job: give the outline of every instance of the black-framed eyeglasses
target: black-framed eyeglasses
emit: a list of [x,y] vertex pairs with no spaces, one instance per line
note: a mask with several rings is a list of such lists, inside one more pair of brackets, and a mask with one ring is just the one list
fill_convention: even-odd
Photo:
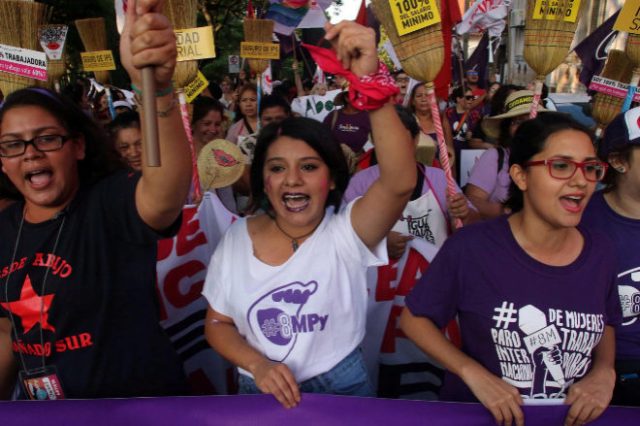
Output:
[[571,179],[575,175],[577,168],[581,169],[586,180],[592,182],[596,182],[600,181],[604,178],[609,164],[595,160],[580,162],[568,159],[551,159],[535,161],[531,161],[524,163],[527,167],[539,165],[546,165],[550,176],[556,179],[565,180]]
[[64,143],[70,139],[70,137],[66,135],[41,135],[29,140],[16,140],[0,141],[0,157],[7,158],[16,157],[24,154],[28,145],[32,145],[37,150],[41,152],[47,152],[59,150],[63,147]]

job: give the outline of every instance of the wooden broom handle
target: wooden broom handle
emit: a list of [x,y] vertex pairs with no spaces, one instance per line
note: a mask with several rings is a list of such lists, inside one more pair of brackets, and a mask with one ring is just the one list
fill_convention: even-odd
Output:
[[143,141],[144,145],[144,150],[146,157],[146,162],[148,167],[157,167],[161,166],[158,131],[157,114],[156,100],[155,96],[156,90],[154,76],[154,71],[153,67],[149,66],[143,68],[141,72],[142,76],[142,100],[144,115],[143,129],[144,135]]

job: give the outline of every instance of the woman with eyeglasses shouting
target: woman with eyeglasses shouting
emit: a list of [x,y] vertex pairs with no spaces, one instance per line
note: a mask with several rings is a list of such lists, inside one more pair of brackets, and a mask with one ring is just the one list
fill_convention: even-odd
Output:
[[582,222],[582,226],[601,230],[606,232],[615,246],[615,251],[618,262],[617,271],[617,283],[623,315],[623,322],[616,330],[616,384],[611,404],[619,405],[640,406],[640,162],[640,107],[636,107],[618,116],[609,124],[599,145],[599,157],[611,165],[604,182],[606,188],[595,193],[586,209]]
[[[565,424],[582,424],[599,416],[609,404],[614,384],[614,328],[621,320],[617,289],[615,285],[614,253],[605,236],[578,226],[583,212],[598,182],[604,178],[607,166],[596,157],[591,132],[569,117],[558,113],[546,113],[522,124],[514,136],[509,163],[512,182],[508,204],[513,214],[466,227],[447,240],[423,277],[406,299],[406,307],[401,317],[401,328],[420,348],[444,366],[447,370],[440,399],[456,401],[478,401],[488,408],[498,424],[524,424],[521,405],[538,399],[561,401],[570,406]],[[457,315],[462,337],[461,350],[449,342],[440,330]]]
[[[191,164],[189,150],[171,82],[177,57],[174,32],[168,19],[162,15],[162,1],[154,0],[130,1],[120,47],[122,63],[135,86],[142,87],[141,68],[152,66],[156,89],[157,123],[162,162],[160,167],[142,166],[142,174],[120,170],[108,161],[106,137],[97,124],[87,117],[77,105],[53,92],[40,88],[27,88],[9,94],[0,110],[0,145],[1,177],[19,192],[21,199],[0,214],[0,398],[47,399],[152,396],[186,394],[186,382],[181,361],[160,325],[155,284],[157,240],[174,234],[180,225],[180,214],[189,190]],[[35,392],[43,383],[48,385],[48,393]],[[18,389],[14,392],[17,377]]]

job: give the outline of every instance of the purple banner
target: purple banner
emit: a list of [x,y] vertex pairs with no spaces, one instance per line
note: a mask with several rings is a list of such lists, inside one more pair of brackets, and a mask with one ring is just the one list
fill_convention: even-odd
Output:
[[[0,417],[2,425],[89,425],[93,426],[110,425],[225,425],[282,425],[305,424],[340,425],[363,425],[432,424],[441,426],[476,425],[491,425],[495,424],[488,411],[478,404],[449,403],[332,396],[328,395],[304,394],[300,406],[286,411],[271,395],[220,396],[90,400],[73,400],[46,402],[25,401],[0,403]],[[527,426],[537,425],[544,426],[563,424],[569,407],[560,405],[556,406],[523,406]],[[638,425],[640,417],[640,409],[632,408],[610,407],[602,416],[589,425]]]

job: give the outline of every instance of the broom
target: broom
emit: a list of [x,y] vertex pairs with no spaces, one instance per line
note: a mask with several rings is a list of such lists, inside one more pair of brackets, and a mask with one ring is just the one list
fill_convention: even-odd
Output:
[[[86,52],[91,52],[104,50],[108,50],[105,21],[104,18],[88,18],[88,19],[75,20],[75,24]],[[109,71],[94,71],[96,81],[104,85],[109,82]]]
[[[597,123],[597,127],[596,134],[599,136],[604,128],[619,114],[622,113],[623,99],[609,94],[597,92],[593,98],[593,103],[592,116]],[[627,83],[629,82],[633,69],[633,65],[623,51],[613,49],[609,51],[607,60],[601,74],[602,77],[616,81]]]
[[[245,41],[252,42],[271,43],[274,25],[274,21],[270,20],[262,19],[245,18],[243,22],[244,35]],[[256,73],[257,92],[258,118],[260,114],[259,106],[261,101],[262,92],[261,87],[261,74],[269,67],[269,60],[261,59],[248,59],[249,66],[252,72]],[[258,119],[258,130],[260,129],[260,123]]]
[[[562,63],[568,54],[578,23],[578,18],[573,22],[565,22],[563,13],[559,13],[555,16],[547,13],[552,9],[548,7],[541,10],[536,10],[536,1],[528,1],[524,38],[524,58],[537,75],[535,82],[534,96],[530,113],[530,118],[536,118],[544,80],[549,73]],[[566,6],[572,2],[568,0],[558,0],[559,5],[557,9],[566,10]],[[534,18],[534,11],[541,13],[541,18]],[[577,6],[582,7],[583,2]]]
[[627,39],[625,52],[634,66],[633,75],[630,84],[628,93],[621,111],[626,112],[631,106],[636,89],[640,80],[640,35],[631,33],[629,33]]
[[[189,195],[190,200],[196,200],[198,201],[202,199],[202,189],[199,177],[197,162],[197,155],[192,136],[192,131],[190,123],[190,117],[186,100],[183,89],[192,81],[196,78],[198,70],[198,65],[197,61],[181,61],[176,64],[174,75],[174,80],[177,91],[182,121],[183,125],[189,144],[191,154],[192,166],[192,187],[193,193]],[[197,25],[197,20],[198,4],[197,0],[169,0],[164,7],[164,12],[171,23],[174,29],[183,29],[192,28]]]
[[[47,6],[41,3],[37,3],[32,1],[0,1],[0,44],[34,50],[41,50],[39,43],[37,28],[41,25],[45,24],[48,11]],[[3,72],[0,75],[0,89],[5,96],[14,91],[27,87],[42,84],[33,79]]]
[[[457,188],[451,172],[451,167],[449,162],[447,146],[444,137],[438,104],[434,90],[434,81],[444,62],[444,46],[441,23],[434,24],[416,31],[400,36],[395,26],[393,15],[391,9],[391,3],[387,0],[371,0],[375,15],[384,28],[402,65],[404,71],[411,77],[416,80],[424,81],[431,108],[434,125],[436,130],[440,162],[446,175],[447,183],[447,191],[450,196],[457,194]],[[462,226],[461,220],[456,219],[455,224],[458,228]],[[432,7],[438,8],[432,1]]]
[[[108,50],[108,46],[106,34],[106,28],[104,18],[86,18],[88,19],[76,20],[75,24],[86,52],[92,52],[104,50]],[[113,106],[113,101],[109,87],[107,85],[109,81],[109,71],[93,71],[96,81],[104,85],[111,119],[115,119],[115,109]]]
[[60,81],[61,77],[65,74],[66,70],[66,63],[64,55],[61,60],[49,60],[47,63],[47,71],[48,83],[49,87],[53,88],[56,92],[60,93]]
[[[243,20],[244,35],[245,41],[251,42],[270,43],[272,42],[272,38],[274,23],[272,20],[258,19],[251,19],[247,18]],[[269,60],[261,59],[248,59],[249,66],[252,71],[257,74],[263,73],[267,68],[269,64]]]

